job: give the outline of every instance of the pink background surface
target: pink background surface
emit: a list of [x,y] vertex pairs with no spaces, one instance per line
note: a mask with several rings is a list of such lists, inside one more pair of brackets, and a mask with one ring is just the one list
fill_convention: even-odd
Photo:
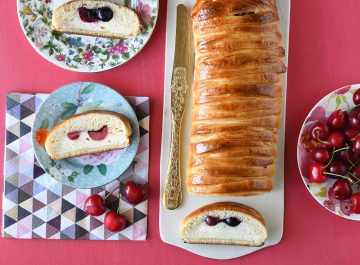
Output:
[[[114,88],[124,95],[151,97],[151,113],[150,193],[148,241],[142,242],[108,242],[45,240],[20,240],[0,239],[0,264],[122,264],[220,264],[341,264],[355,264],[358,258],[360,231],[358,222],[346,220],[332,214],[320,206],[310,195],[303,184],[298,172],[296,157],[296,145],[299,129],[310,108],[323,96],[334,89],[350,84],[360,82],[359,64],[360,54],[360,17],[358,13],[360,9],[360,0],[292,0],[288,78],[285,175],[285,222],[283,239],[279,244],[241,258],[224,262],[199,257],[186,251],[166,244],[161,241],[158,228],[159,176],[162,113],[166,11],[166,0],[160,0],[160,11],[158,23],[153,36],[141,53],[128,63],[111,71],[94,74],[81,74],[63,70],[49,63],[34,51],[22,32],[17,18],[16,1],[8,1],[2,0],[0,11],[0,66],[1,112],[0,129],[4,132],[5,96],[7,92],[49,92],[64,84],[75,81],[97,81]],[[1,149],[4,145],[4,138],[0,137]],[[3,155],[1,151],[0,163],[3,167]]]

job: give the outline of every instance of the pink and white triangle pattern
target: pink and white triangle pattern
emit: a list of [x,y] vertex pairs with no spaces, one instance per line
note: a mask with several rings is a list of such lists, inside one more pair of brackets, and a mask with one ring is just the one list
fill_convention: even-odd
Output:
[[[121,213],[127,218],[127,224],[125,229],[117,233],[108,232],[103,224],[104,216],[94,217],[87,215],[83,210],[83,205],[86,198],[91,194],[97,193],[104,196],[117,187],[123,192],[125,182],[132,177],[130,169],[124,172],[118,179],[102,188],[86,189],[76,189],[63,185],[44,172],[35,159],[31,144],[31,134],[30,127],[36,111],[47,96],[46,94],[30,94],[12,93],[7,95],[6,102],[7,109],[6,118],[6,136],[2,217],[2,237],[28,239],[34,238],[41,239],[74,239],[97,240],[146,240],[147,228],[147,200],[135,206],[124,200],[121,207]],[[149,143],[149,97],[127,97],[129,103],[133,106],[138,118],[141,129],[140,147],[136,157],[135,177],[139,183],[147,183],[148,179]],[[108,197],[107,202],[110,209],[117,209],[117,198],[115,194]]]

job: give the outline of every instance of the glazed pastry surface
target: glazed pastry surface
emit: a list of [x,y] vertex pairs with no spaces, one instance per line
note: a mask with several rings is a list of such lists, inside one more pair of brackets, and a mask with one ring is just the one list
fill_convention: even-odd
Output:
[[282,83],[282,74],[287,70],[282,60],[285,54],[278,26],[278,17],[275,0],[198,0],[193,8],[192,13],[195,53],[195,68],[193,88],[192,124],[190,152],[187,168],[187,187],[189,192],[203,195],[238,196],[248,196],[272,191],[277,153],[278,133],[281,121]]

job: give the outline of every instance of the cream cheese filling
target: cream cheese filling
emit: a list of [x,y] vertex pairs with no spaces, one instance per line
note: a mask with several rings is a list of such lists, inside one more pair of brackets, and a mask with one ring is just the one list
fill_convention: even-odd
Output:
[[251,224],[242,222],[238,226],[234,227],[229,226],[225,223],[221,222],[214,226],[208,226],[204,221],[188,230],[188,238],[205,239],[218,239],[233,240],[254,242],[258,242],[262,240],[261,233],[256,227],[256,226]]
[[113,18],[110,21],[106,22],[101,21],[93,22],[85,22],[81,20],[80,16],[78,11],[76,9],[75,14],[75,15],[73,20],[65,21],[62,27],[65,29],[73,30],[72,29],[90,32],[108,32],[127,35],[132,33],[133,29],[126,24],[128,23],[117,23],[117,21],[121,18],[118,18],[118,14],[114,12]]
[[60,154],[69,153],[80,150],[92,149],[100,147],[113,146],[124,146],[128,139],[125,135],[114,135],[109,132],[105,139],[98,141],[92,140],[87,132],[81,132],[79,138],[75,140],[73,140],[69,139],[66,134],[64,137],[62,137],[59,147],[59,152]]

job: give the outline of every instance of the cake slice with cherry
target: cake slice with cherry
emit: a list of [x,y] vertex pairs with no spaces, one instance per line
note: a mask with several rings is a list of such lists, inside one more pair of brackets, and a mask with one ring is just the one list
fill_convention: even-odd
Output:
[[123,115],[117,112],[105,111],[90,111],[84,113],[75,115],[57,124],[50,132],[46,139],[45,146],[46,151],[53,160],[57,160],[80,156],[95,153],[122,149],[131,145],[131,138],[132,130],[129,120]]

